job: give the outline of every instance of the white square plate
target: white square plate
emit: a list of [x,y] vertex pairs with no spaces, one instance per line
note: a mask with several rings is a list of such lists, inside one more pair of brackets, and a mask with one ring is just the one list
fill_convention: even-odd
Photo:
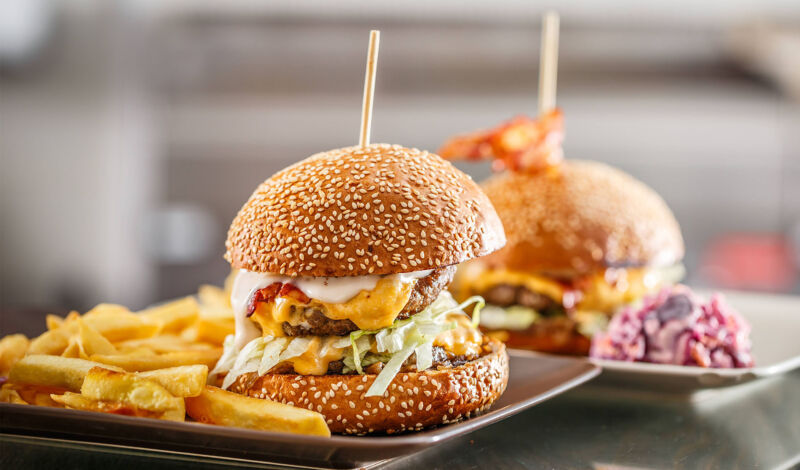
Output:
[[[709,388],[729,386],[783,373],[800,367],[800,297],[730,291],[724,291],[727,302],[749,322],[752,328],[751,337],[755,368],[717,369],[685,366],[593,359],[589,360],[602,367],[603,371],[598,381],[604,384],[632,385],[662,391],[688,392]],[[697,294],[706,300],[711,296],[711,291],[697,290]]]

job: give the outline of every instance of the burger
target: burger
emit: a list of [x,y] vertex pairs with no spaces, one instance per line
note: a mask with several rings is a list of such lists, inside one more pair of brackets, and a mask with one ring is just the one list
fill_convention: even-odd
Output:
[[678,223],[663,199],[649,187],[624,172],[601,163],[563,159],[560,146],[563,130],[560,111],[556,110],[538,120],[519,117],[494,129],[453,139],[440,152],[448,157],[491,158],[499,172],[487,180],[482,186],[502,221],[508,241],[504,248],[460,267],[453,289],[458,299],[480,294],[488,304],[481,314],[481,326],[490,336],[503,340],[510,347],[565,354],[585,355],[589,352],[592,335],[604,329],[613,313],[682,277],[683,241]]
[[377,144],[321,152],[285,169],[263,182],[239,211],[229,228],[225,257],[236,272],[231,297],[237,332],[226,340],[224,354],[211,374],[225,389],[248,396],[281,402],[322,413],[333,433],[360,434],[410,431],[460,420],[488,408],[504,391],[508,378],[508,359],[503,343],[483,335],[477,327],[478,315],[467,316],[465,308],[483,303],[477,296],[458,305],[446,290],[459,263],[496,251],[506,243],[502,225],[491,203],[472,179],[435,154],[394,145]]

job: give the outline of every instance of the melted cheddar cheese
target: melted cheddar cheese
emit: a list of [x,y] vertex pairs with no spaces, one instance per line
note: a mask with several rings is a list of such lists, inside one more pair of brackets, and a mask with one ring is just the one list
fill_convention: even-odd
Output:
[[390,327],[410,298],[415,281],[405,282],[395,278],[382,278],[371,291],[363,290],[345,303],[329,303],[313,299],[308,303],[303,303],[291,297],[278,297],[272,302],[260,302],[250,318],[261,326],[262,334],[276,336],[285,336],[281,326],[284,321],[296,326],[303,323],[302,313],[305,308],[318,309],[325,317],[335,320],[351,320],[359,329],[370,330]]
[[480,353],[482,342],[482,335],[478,329],[472,326],[471,319],[462,314],[450,314],[448,320],[456,322],[456,328],[440,333],[435,339],[433,344],[442,348],[456,355],[476,355]]
[[[478,265],[473,265],[461,272],[457,281],[457,296],[462,299],[475,294],[479,295],[497,285],[504,284],[526,287],[530,291],[540,293],[563,305],[573,304],[574,309],[606,312],[610,313],[620,306],[635,301],[659,286],[663,282],[652,270],[644,268],[634,269],[610,269],[592,274],[573,280],[568,285],[543,275],[502,269],[485,269]],[[577,300],[576,304],[572,299]],[[564,297],[568,295],[570,299]]]
[[[296,373],[304,375],[323,375],[327,373],[330,363],[336,361],[343,360],[346,354],[352,354],[349,346],[339,347],[333,346],[341,337],[330,336],[326,337],[312,337],[305,351],[298,356],[281,361],[281,365],[291,365]],[[470,356],[480,354],[482,342],[482,336],[479,330],[473,327],[470,319],[462,314],[449,314],[447,320],[456,322],[456,328],[440,333],[433,342],[434,346],[438,346],[453,354]],[[374,341],[370,348],[371,352],[378,352]]]
[[338,348],[332,345],[341,338],[338,337],[313,337],[306,351],[299,356],[283,361],[292,365],[296,373],[303,375],[322,375],[326,374],[330,363],[344,358],[344,353],[347,348]]

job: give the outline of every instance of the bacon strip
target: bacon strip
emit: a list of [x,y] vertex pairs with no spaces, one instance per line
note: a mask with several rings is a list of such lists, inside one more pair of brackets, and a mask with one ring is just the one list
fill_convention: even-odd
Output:
[[309,303],[311,299],[296,286],[289,283],[284,283],[276,282],[255,292],[249,300],[247,312],[247,317],[251,316],[255,311],[258,303],[263,302],[267,303],[272,302],[278,297],[291,297],[300,302],[305,304]]
[[467,159],[472,160],[493,159],[493,170],[500,171],[507,169],[514,171],[537,171],[558,164],[563,158],[561,147],[564,135],[563,116],[560,110],[556,109],[536,119],[520,115],[494,128],[474,132],[449,139],[438,152],[443,158],[451,160]]

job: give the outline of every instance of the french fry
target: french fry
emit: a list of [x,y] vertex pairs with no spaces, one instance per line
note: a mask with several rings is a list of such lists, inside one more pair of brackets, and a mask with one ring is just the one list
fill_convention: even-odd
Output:
[[28,384],[9,383],[3,386],[11,390],[14,390],[23,401],[28,404],[40,406],[57,407],[61,407],[61,405],[51,399],[50,395],[54,393],[60,394],[65,392],[65,389],[58,387],[44,386]]
[[234,334],[235,326],[233,319],[221,319],[199,318],[194,326],[197,330],[195,341],[206,342],[219,346],[221,346],[228,335]]
[[80,313],[76,311],[71,311],[64,319],[61,325],[61,329],[66,332],[70,334],[77,334],[78,330],[78,324],[77,322],[81,317]]
[[162,413],[168,410],[183,409],[183,399],[174,396],[165,388],[154,381],[128,373],[111,371],[101,367],[95,367],[88,372],[81,388],[81,395],[91,399],[113,402],[120,402],[129,404],[139,409],[155,412]]
[[150,308],[146,310],[139,312],[140,317],[146,321],[160,326],[159,332],[176,333],[181,331],[193,323],[198,316],[199,308],[198,304],[194,297],[189,296],[166,304]]
[[161,385],[173,395],[177,397],[193,397],[201,394],[205,386],[208,375],[208,367],[204,365],[194,365],[190,366],[182,366],[135,373],[136,376],[153,381]]
[[128,415],[135,415],[136,410],[130,405],[119,403],[109,403],[88,398],[78,393],[68,392],[61,394],[51,394],[50,398],[56,403],[68,408],[72,409]]
[[55,402],[71,409],[133,416],[146,417],[179,421],[185,420],[185,413],[183,399],[176,403],[176,408],[166,410],[162,412],[157,412],[141,409],[129,403],[99,400],[86,397],[77,393],[68,392],[59,395],[55,394],[51,395],[51,399]]
[[25,355],[30,343],[27,337],[21,334],[15,334],[3,337],[0,341],[0,376],[6,376],[14,364]]
[[323,415],[312,411],[263,399],[253,398],[223,390],[216,387],[206,386],[202,394],[196,397],[185,397],[186,411],[194,420],[204,423],[249,428],[261,430],[325,436],[330,436],[330,432]]
[[158,369],[188,365],[203,364],[209,367],[213,367],[223,352],[221,348],[217,348],[206,350],[182,351],[153,356],[115,355],[93,355],[90,359],[99,363],[116,366],[123,369],[131,372],[148,371]]
[[123,355],[140,356],[154,356],[158,354],[155,351],[148,347],[140,346],[142,347],[122,348],[118,348],[119,354]]
[[208,317],[232,317],[233,313],[230,301],[230,294],[224,290],[216,286],[208,285],[202,285],[198,290],[197,296],[199,300],[202,315]]
[[77,336],[70,337],[69,343],[67,347],[61,354],[62,357],[73,358],[80,358],[81,356],[80,351],[79,340]]
[[95,354],[100,354],[113,355],[118,353],[117,349],[111,344],[111,342],[102,335],[95,329],[82,319],[77,320],[79,326],[78,341],[79,354],[81,358],[86,359]]
[[56,387],[72,391],[79,391],[86,375],[91,368],[99,366],[115,370],[121,369],[82,359],[45,355],[28,355],[17,362],[12,368],[9,374],[9,380],[14,383]]
[[199,343],[198,336],[198,329],[196,324],[185,329],[181,332],[179,337],[183,340],[190,343]]
[[83,319],[90,319],[98,315],[123,315],[131,313],[129,309],[121,305],[115,304],[105,303],[101,303],[96,306],[84,314]]
[[4,403],[23,404],[29,404],[23,400],[17,391],[9,386],[9,384],[4,384],[0,389],[0,402]]
[[164,411],[158,418],[163,420],[178,421],[182,422],[186,420],[185,400],[179,397],[176,407]]
[[53,330],[57,329],[61,327],[64,321],[64,319],[56,315],[52,314],[48,314],[46,317],[46,325],[48,330]]
[[179,336],[171,335],[159,335],[151,338],[137,339],[129,340],[114,344],[122,352],[128,354],[132,351],[138,349],[147,349],[157,353],[163,353],[202,349],[213,349],[214,345],[185,339]]
[[94,309],[82,317],[83,321],[96,330],[107,339],[112,342],[116,342],[136,338],[145,338],[153,336],[157,333],[160,327],[156,324],[146,322],[145,320],[137,315],[126,310],[124,311],[117,309],[102,309],[98,310],[99,306]]
[[31,341],[27,353],[37,355],[37,354],[56,355],[62,354],[69,344],[70,336],[63,328],[47,331]]

